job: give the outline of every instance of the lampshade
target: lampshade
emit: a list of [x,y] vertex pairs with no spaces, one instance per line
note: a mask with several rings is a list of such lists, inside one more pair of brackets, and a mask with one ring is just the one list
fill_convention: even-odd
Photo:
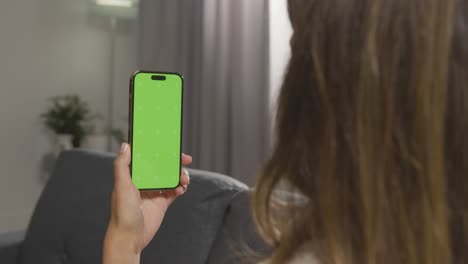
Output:
[[90,0],[91,11],[96,14],[102,16],[114,17],[121,19],[136,19],[138,12],[138,0]]

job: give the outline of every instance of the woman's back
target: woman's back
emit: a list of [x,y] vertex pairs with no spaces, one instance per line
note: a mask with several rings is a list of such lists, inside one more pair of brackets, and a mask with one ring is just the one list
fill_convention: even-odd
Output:
[[[292,259],[297,249],[307,245],[307,251],[322,263],[346,264],[351,263],[404,263],[413,264],[468,263],[468,114],[468,0],[289,0],[289,6],[294,35],[291,42],[292,56],[279,101],[275,150],[262,172],[258,183],[254,206],[257,223],[265,237],[274,247],[271,263],[283,263]],[[307,202],[284,201],[273,195],[273,191],[280,183],[303,195]]]
[[[273,247],[273,254],[266,263],[273,264],[295,263],[346,264],[449,264],[468,263],[468,0],[289,0],[289,8],[294,34],[291,42],[292,56],[280,95],[276,126],[276,141],[272,156],[264,167],[255,190],[253,204],[256,221],[264,237]],[[131,152],[127,144],[123,144],[116,162],[112,214],[104,243],[103,263],[138,263],[142,249],[149,244],[159,228],[168,205],[186,191],[190,180],[187,172],[182,173],[179,185],[175,190],[140,194],[130,179]],[[294,195],[273,191],[279,187],[291,190]],[[190,165],[191,157],[182,155],[182,165]]]

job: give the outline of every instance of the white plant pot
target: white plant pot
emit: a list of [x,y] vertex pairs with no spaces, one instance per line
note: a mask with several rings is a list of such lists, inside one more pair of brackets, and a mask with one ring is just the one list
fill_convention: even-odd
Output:
[[106,152],[107,150],[108,139],[106,135],[88,135],[83,143],[83,148],[101,152]]
[[55,143],[54,152],[58,155],[60,152],[74,148],[73,147],[72,141],[73,139],[73,135],[69,134],[57,134],[55,139]]

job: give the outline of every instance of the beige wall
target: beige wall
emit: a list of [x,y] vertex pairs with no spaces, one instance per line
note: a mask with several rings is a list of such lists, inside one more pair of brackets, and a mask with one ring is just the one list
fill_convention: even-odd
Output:
[[[109,28],[106,19],[90,16],[87,7],[87,0],[21,0],[17,1],[0,1],[0,175],[0,233],[25,228],[44,183],[44,177],[41,173],[41,161],[52,145],[47,134],[40,122],[39,114],[45,110],[45,102],[48,97],[69,92],[79,93],[88,101],[92,109],[104,115],[106,110],[109,64]],[[136,36],[135,23],[119,23],[119,31],[116,44],[115,80],[117,93],[114,103],[117,108],[115,119],[118,124],[124,128],[127,109],[127,84],[130,73],[134,71],[136,66]]]

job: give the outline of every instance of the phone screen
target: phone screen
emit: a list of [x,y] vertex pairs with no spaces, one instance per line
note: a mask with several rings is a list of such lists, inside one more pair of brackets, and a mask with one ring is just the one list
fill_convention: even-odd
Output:
[[139,72],[134,75],[131,82],[130,129],[130,142],[132,146],[132,158],[131,169],[132,179],[137,188],[141,190],[172,189],[179,185],[181,164],[182,103],[183,93],[183,79],[179,74],[163,73]]

